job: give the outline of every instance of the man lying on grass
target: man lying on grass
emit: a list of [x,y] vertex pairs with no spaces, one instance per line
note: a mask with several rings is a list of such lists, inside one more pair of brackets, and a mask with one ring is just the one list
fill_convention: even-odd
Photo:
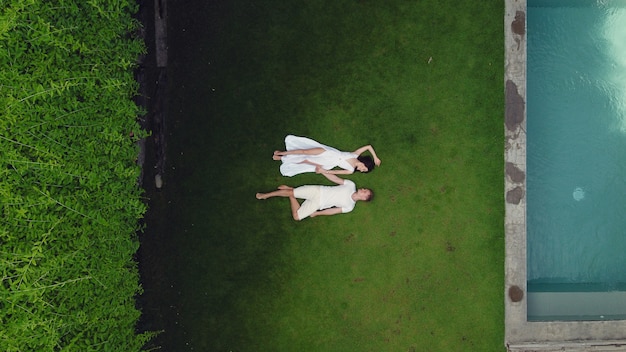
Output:
[[[370,189],[362,188],[357,190],[354,182],[342,179],[333,174],[324,171],[328,171],[317,166],[316,172],[322,174],[329,180],[337,184],[338,186],[306,185],[295,188],[284,185],[279,186],[277,190],[272,192],[255,194],[257,199],[265,199],[273,197],[288,197],[293,218],[298,221],[310,216],[314,217],[322,215],[332,215],[342,213],[347,213],[352,211],[357,201],[370,201],[373,197],[373,193]],[[301,205],[297,199],[305,199]]]

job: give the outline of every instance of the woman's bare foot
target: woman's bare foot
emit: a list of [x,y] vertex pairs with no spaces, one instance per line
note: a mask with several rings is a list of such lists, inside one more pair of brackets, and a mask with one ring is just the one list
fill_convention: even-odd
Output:
[[280,155],[281,151],[277,150],[275,152],[274,150],[273,158],[272,156],[273,160],[274,160],[278,161],[282,159],[282,156]]
[[265,194],[261,193],[256,193],[256,199],[262,200],[267,198]]

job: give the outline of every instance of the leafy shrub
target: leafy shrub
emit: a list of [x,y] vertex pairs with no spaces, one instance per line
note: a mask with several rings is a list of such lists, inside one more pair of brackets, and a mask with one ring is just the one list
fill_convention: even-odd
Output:
[[140,24],[131,17],[137,6],[133,0],[6,0],[0,10],[0,224],[0,234],[2,282],[0,289],[0,351],[120,351],[139,350],[150,334],[136,335],[135,325],[140,313],[135,307],[135,297],[140,291],[137,269],[133,257],[138,247],[136,232],[145,209],[137,182],[140,172],[136,159],[138,152],[136,141],[143,136],[135,121],[141,111],[132,100],[138,88],[132,70],[138,56],[145,51],[142,40],[131,37]]

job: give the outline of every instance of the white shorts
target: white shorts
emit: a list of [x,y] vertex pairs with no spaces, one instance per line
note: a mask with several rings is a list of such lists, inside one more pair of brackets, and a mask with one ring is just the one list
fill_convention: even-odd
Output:
[[306,185],[295,188],[293,191],[296,198],[305,200],[300,206],[297,212],[300,220],[310,216],[310,215],[319,210],[319,207],[321,203],[320,197],[321,193],[320,191],[321,187],[317,185]]

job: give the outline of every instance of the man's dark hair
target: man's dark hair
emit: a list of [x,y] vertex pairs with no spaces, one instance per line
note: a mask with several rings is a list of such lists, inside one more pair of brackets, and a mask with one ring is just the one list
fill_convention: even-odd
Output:
[[368,202],[372,201],[374,197],[374,192],[370,189],[368,187],[369,193],[369,197],[364,201]]

